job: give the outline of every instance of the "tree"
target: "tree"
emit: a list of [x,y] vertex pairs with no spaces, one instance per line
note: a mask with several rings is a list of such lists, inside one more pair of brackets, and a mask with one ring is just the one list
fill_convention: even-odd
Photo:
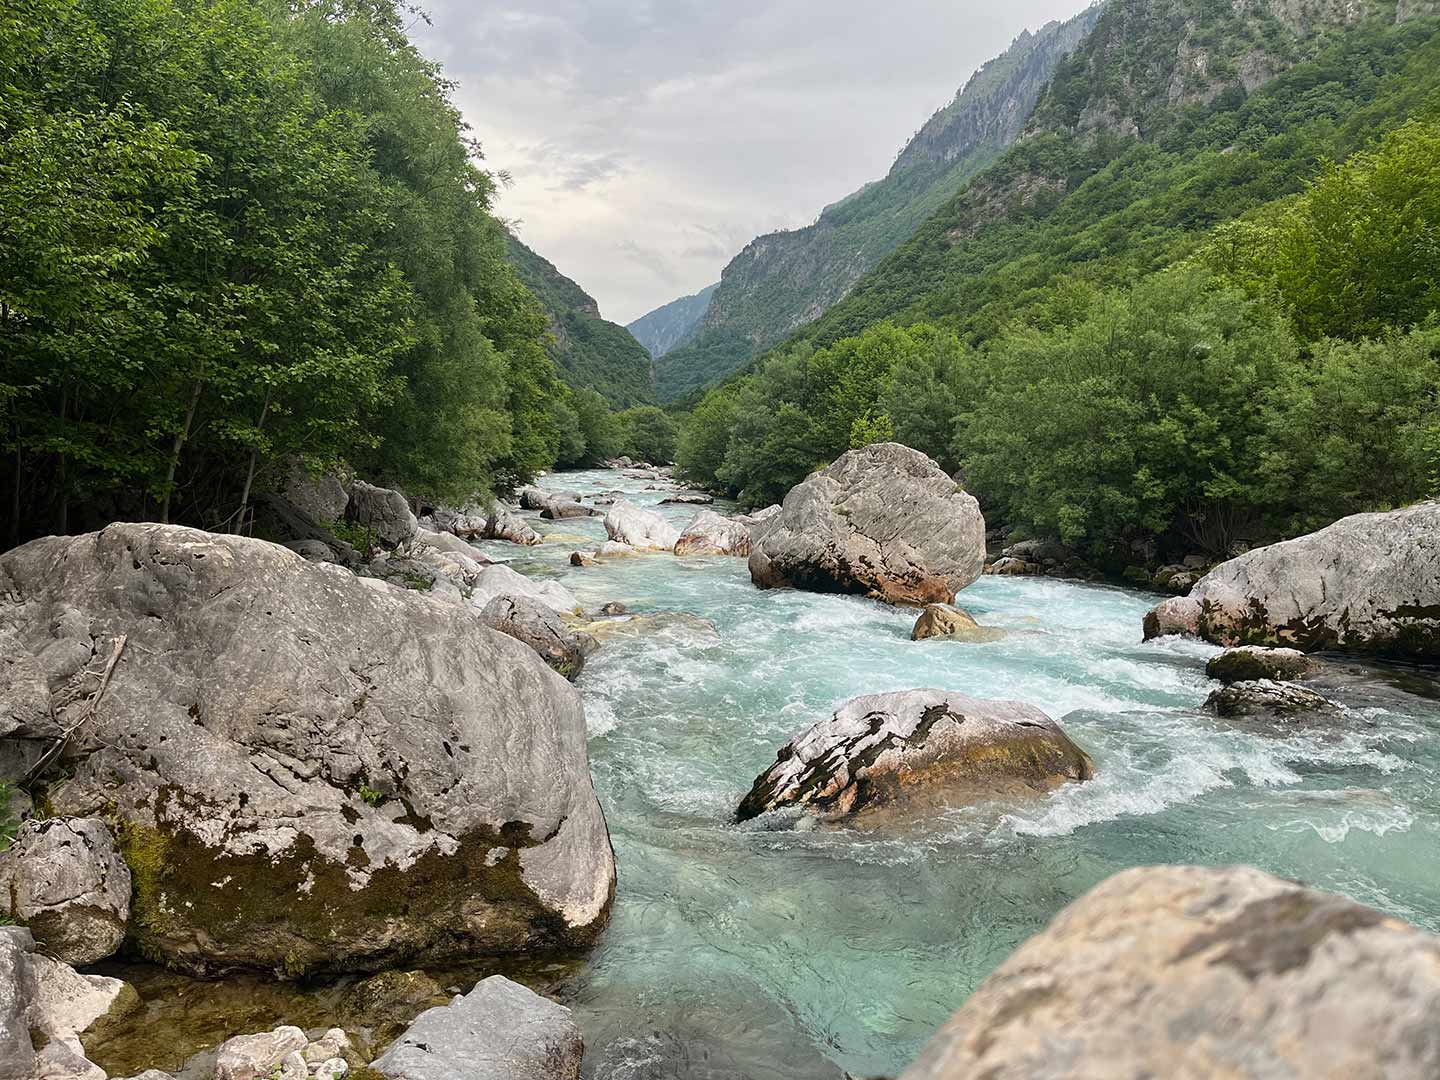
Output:
[[617,414],[622,432],[621,444],[626,455],[651,463],[669,463],[674,459],[676,440],[676,428],[674,422],[666,412],[657,406],[639,406]]

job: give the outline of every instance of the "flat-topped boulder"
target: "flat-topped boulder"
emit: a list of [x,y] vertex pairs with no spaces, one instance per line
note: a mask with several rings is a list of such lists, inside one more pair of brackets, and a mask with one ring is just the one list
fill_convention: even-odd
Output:
[[501,596],[521,596],[531,598],[561,614],[579,613],[582,609],[579,600],[567,589],[557,581],[526,577],[503,563],[484,568],[476,578],[470,592],[470,604],[481,611],[495,598]]
[[732,518],[726,518],[712,511],[702,511],[686,526],[674,546],[675,554],[680,556],[695,555],[719,555],[741,557],[748,557],[752,550],[752,538],[748,527]]
[[640,551],[673,551],[680,537],[680,531],[660,514],[642,509],[625,499],[619,499],[612,505],[605,517],[604,523],[608,537],[613,541],[626,544]]
[[1290,647],[1305,652],[1325,650],[1432,660],[1440,658],[1440,503],[1430,501],[1395,511],[1351,516],[1313,534],[1248,552],[1213,569],[1195,584],[1189,595],[1164,601],[1145,618],[1146,639],[1173,634],[1196,636],[1224,646],[1250,645]]
[[946,690],[924,689],[857,697],[780,749],[775,763],[759,776],[736,812],[742,822],[769,811],[790,807],[809,809],[832,821],[882,809],[916,812],[969,804],[994,796],[1048,791],[1064,783],[1091,779],[1094,769],[1089,756],[1072,742],[1057,724],[1037,708],[1017,702],[980,700]]
[[568,1009],[498,974],[481,981],[470,993],[421,1014],[389,1049],[370,1068],[388,1080],[580,1080],[583,1039]]
[[1282,681],[1301,679],[1319,670],[1319,663],[1298,650],[1247,646],[1241,646],[1226,650],[1208,662],[1206,670],[1208,676],[1226,684],[1264,679]]
[[132,877],[116,846],[108,824],[95,818],[31,819],[20,826],[10,847],[0,855],[0,912],[28,928],[48,954],[71,965],[91,965],[113,954],[125,939],[130,914]]
[[981,577],[985,556],[985,524],[977,501],[926,455],[894,442],[852,450],[790,491],[781,510],[757,529],[749,565],[752,581],[762,588],[790,587],[819,592],[852,593],[903,604],[952,603],[956,593]]
[[1075,901],[996,969],[936,1034],[899,1080],[1059,1080],[1063,1078],[1224,1077],[1271,1078],[1342,1077],[1358,1080],[1429,1080],[1440,1075],[1440,939],[1349,899],[1313,890],[1247,867],[1217,868],[1172,866],[1124,870]]
[[[478,610],[363,579],[261,541],[170,526],[127,524],[83,536],[46,538],[0,555],[0,634],[44,680],[56,722],[76,728],[63,762],[68,778],[47,792],[55,813],[113,820],[134,884],[129,940],[134,949],[169,966],[203,974],[250,967],[296,977],[312,972],[379,970],[397,965],[590,944],[606,922],[614,881],[613,855],[588,770],[583,712],[578,694],[525,645],[486,626]],[[25,707],[31,681],[0,683],[0,717]],[[116,657],[102,695],[92,674]]]

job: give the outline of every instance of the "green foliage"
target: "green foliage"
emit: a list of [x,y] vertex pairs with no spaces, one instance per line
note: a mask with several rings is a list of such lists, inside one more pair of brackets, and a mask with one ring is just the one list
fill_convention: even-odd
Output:
[[677,434],[675,422],[662,408],[652,405],[636,407],[622,412],[616,417],[620,431],[621,454],[646,462],[657,464],[668,463],[674,460]]
[[0,783],[0,852],[7,850],[13,843],[20,823],[11,808],[13,799],[16,793],[15,788],[8,784]]
[[296,452],[318,461],[346,458],[365,472],[419,496],[457,500],[550,467],[560,447],[552,406],[561,389],[544,348],[546,317],[507,263],[504,231],[489,209],[496,183],[482,168],[438,71],[404,37],[406,14],[393,0],[17,0],[0,19],[0,403],[0,482],[11,543],[34,532],[79,530],[121,517],[176,519],[221,529],[238,525],[245,498],[269,467]]
[[509,257],[522,281],[538,298],[546,314],[550,333],[548,349],[564,381],[575,389],[589,388],[600,392],[614,408],[625,408],[655,401],[651,356],[627,329],[600,317],[598,305],[579,285],[513,236],[508,237]]
[[384,793],[366,784],[362,783],[358,790],[359,798],[368,805],[374,807],[381,805],[386,799]]

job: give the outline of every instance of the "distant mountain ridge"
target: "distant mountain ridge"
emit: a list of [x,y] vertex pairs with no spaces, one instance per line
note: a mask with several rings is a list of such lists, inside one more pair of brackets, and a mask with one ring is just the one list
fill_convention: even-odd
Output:
[[553,340],[548,348],[562,379],[573,388],[593,388],[618,409],[655,402],[653,362],[646,348],[628,330],[602,318],[598,303],[580,285],[560,272],[555,266],[511,234],[507,236],[508,257],[523,283],[536,295],[547,315]]
[[909,237],[919,225],[1019,137],[1034,106],[1061,62],[1077,47],[1099,18],[1102,6],[1097,4],[1066,22],[1052,22],[1036,32],[1023,32],[1006,51],[977,70],[950,104],[936,112],[903,149],[886,176],[824,209],[816,223],[803,229],[770,234],[753,240],[727,267],[691,339],[656,361],[657,394],[662,401],[677,399],[723,379],[757,354],[821,315],[844,296],[864,274]]
[[719,286],[718,282],[695,294],[671,302],[630,323],[626,328],[657,360],[687,341],[699,325],[708,307],[713,294]]

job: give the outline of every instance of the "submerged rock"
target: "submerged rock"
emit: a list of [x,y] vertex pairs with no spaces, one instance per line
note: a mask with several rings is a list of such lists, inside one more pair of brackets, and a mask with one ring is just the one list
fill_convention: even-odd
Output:
[[672,551],[680,537],[680,531],[659,514],[642,509],[627,500],[620,499],[611,507],[604,520],[606,531],[611,541],[622,543],[641,551]]
[[364,979],[350,989],[340,1003],[339,1016],[347,1026],[371,1030],[375,1041],[382,1044],[392,1041],[410,1021],[426,1008],[445,1004],[446,996],[442,988],[433,978],[421,971],[390,971]]
[[917,641],[935,638],[946,638],[968,643],[985,643],[1000,640],[1008,636],[1003,629],[982,626],[967,612],[950,604],[932,604],[926,606],[912,629],[911,639]]
[[857,697],[780,749],[776,763],[759,776],[735,814],[740,822],[773,810],[791,806],[809,808],[832,820],[879,808],[921,810],[972,803],[994,795],[1047,790],[1066,782],[1089,780],[1094,765],[1053,720],[1034,707],[1011,701],[987,701],[944,690],[925,689]]
[[480,982],[474,990],[446,1006],[429,1009],[370,1067],[390,1080],[579,1080],[583,1047],[581,1033],[571,1018],[570,1010],[500,976],[492,976]]
[[374,486],[357,480],[351,487],[349,500],[345,513],[347,521],[367,530],[379,545],[389,548],[397,547],[414,539],[418,532],[418,523],[404,495],[397,491]]
[[[577,693],[522,644],[485,626],[478,613],[462,605],[363,581],[334,566],[312,565],[275,544],[169,526],[127,524],[82,537],[50,537],[0,555],[0,627],[48,677],[56,720],[68,726],[90,707],[94,717],[75,731],[65,765],[74,775],[48,795],[58,813],[114,819],[135,882],[130,937],[136,949],[171,966],[203,974],[250,966],[296,976],[315,971],[373,970],[405,963],[589,944],[605,923],[613,888],[614,861],[587,767],[584,718]],[[94,700],[93,658],[110,656],[121,634],[129,635],[104,695]],[[0,717],[25,703],[0,686]]]
[[29,928],[44,951],[70,965],[89,965],[112,955],[124,940],[130,915],[131,875],[105,822],[94,818],[53,819],[25,821],[12,844],[0,857],[0,911]]
[[1332,714],[1340,711],[1338,706],[1314,691],[1293,684],[1266,680],[1236,682],[1212,693],[1204,706],[1222,717],[1239,717],[1262,716],[1292,717],[1310,714]]
[[1247,868],[1174,867],[1133,869],[1113,876],[1064,910],[992,973],[934,1037],[900,1080],[1058,1080],[1071,1077],[1340,1077],[1394,1080],[1428,1080],[1440,1074],[1440,940],[1370,908]]
[[584,658],[577,637],[554,610],[529,597],[499,596],[489,602],[481,613],[482,620],[493,629],[512,637],[530,647],[555,671],[573,682],[584,668]]
[[985,525],[977,501],[927,456],[893,442],[851,451],[788,493],[782,510],[756,532],[749,568],[753,582],[762,588],[791,587],[820,592],[856,593],[900,604],[952,603],[956,593],[981,577],[985,554]]
[[1440,503],[1430,501],[1396,511],[1352,516],[1312,534],[1249,552],[1212,570],[1196,584],[1188,596],[1164,601],[1145,618],[1146,639],[1169,634],[1196,635],[1219,645],[1289,646],[1306,652],[1328,650],[1424,659],[1440,659]]
[[663,611],[634,614],[622,613],[615,616],[575,623],[572,628],[578,633],[588,635],[600,644],[613,640],[667,634],[684,638],[695,644],[710,644],[721,640],[717,625],[710,620],[687,612]]
[[680,556],[695,555],[715,555],[748,557],[752,549],[752,541],[749,529],[742,523],[710,511],[703,511],[694,518],[680,535],[674,546],[675,554]]
[[1206,668],[1208,676],[1226,684],[1257,680],[1285,681],[1304,678],[1318,670],[1319,664],[1298,650],[1265,648],[1253,646],[1243,646],[1226,650],[1209,661]]

